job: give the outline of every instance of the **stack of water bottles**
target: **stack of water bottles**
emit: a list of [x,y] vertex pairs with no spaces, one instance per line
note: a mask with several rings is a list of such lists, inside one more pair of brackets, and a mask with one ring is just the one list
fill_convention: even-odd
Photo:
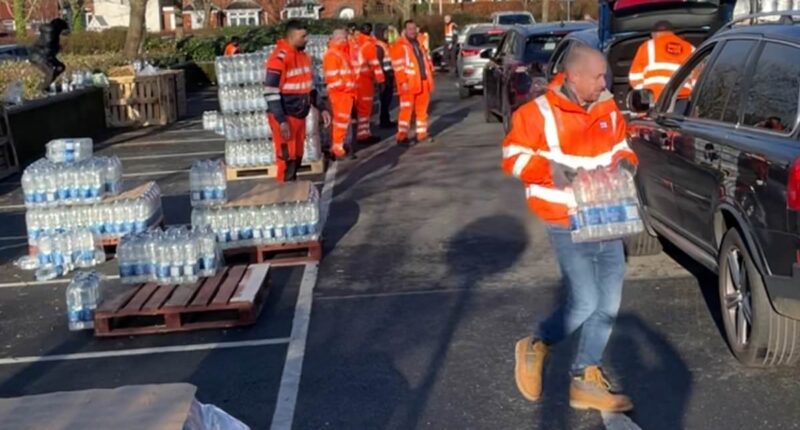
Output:
[[155,229],[142,233],[124,236],[117,250],[121,282],[127,284],[152,282],[164,285],[172,284],[195,283],[202,277],[213,277],[222,265],[222,255],[214,233],[210,229],[194,228],[190,230],[182,228]]
[[267,108],[266,98],[264,98],[263,84],[258,86],[247,86],[239,88],[235,87],[224,87],[219,90],[220,109],[223,114],[228,114],[252,112],[266,112]]
[[96,235],[105,238],[112,238],[119,237],[125,234],[144,231],[161,217],[161,196],[159,186],[153,182],[146,185],[141,194],[131,198],[122,198],[106,199],[96,203],[81,205],[29,208],[26,213],[26,220],[29,244],[35,246],[45,237],[82,229],[87,229]]
[[604,167],[589,171],[580,168],[577,175],[572,184],[577,206],[570,211],[571,233],[573,242],[587,242],[614,239],[642,232],[644,227],[639,213],[637,192],[632,174],[624,169],[609,170]]
[[43,236],[37,243],[35,260],[37,269],[35,276],[37,280],[47,280],[70,273],[76,268],[83,268],[92,267],[102,263],[107,259],[101,242],[97,236],[87,229],[78,229],[68,232],[51,234]]
[[65,139],[56,139],[47,143],[46,148],[46,158],[54,163],[70,163],[82,161],[90,158],[93,154],[93,142],[91,138],[69,138]]
[[300,242],[317,240],[319,236],[319,194],[313,186],[306,201],[266,205],[199,208],[195,208],[192,213],[192,228],[203,228],[210,227],[223,249],[266,244]]
[[228,141],[240,141],[240,140],[264,142],[271,139],[272,135],[267,119],[266,112],[257,112],[253,112],[241,113],[233,115],[224,115],[224,121],[225,135]]
[[191,203],[193,207],[202,206],[209,206],[222,204],[227,201],[227,183],[225,169],[225,164],[220,160],[198,160],[193,163],[190,172],[190,187]]
[[[100,201],[103,197],[117,195],[121,191],[122,181],[122,166],[120,160],[116,157],[93,157],[87,158],[81,149],[68,151],[61,148],[53,150],[48,146],[48,159],[39,159],[26,168],[22,176],[21,183],[24,196],[24,202],[27,207],[52,206],[71,204],[91,203]],[[70,159],[72,162],[52,162],[51,159]]]
[[211,131],[217,134],[221,135],[225,135],[224,123],[224,119],[219,112],[215,111],[207,111],[203,113],[203,129],[207,131]]
[[76,331],[90,329],[94,329],[94,315],[97,305],[100,300],[100,288],[101,280],[99,275],[94,271],[89,272],[83,271],[79,271],[74,277],[66,289],[66,297],[68,325],[70,331]]
[[[271,130],[267,127],[264,131],[268,138],[260,138],[253,140],[233,139],[230,134],[225,134],[228,138],[225,150],[225,160],[227,165],[234,167],[254,167],[275,164],[275,156],[274,145],[271,139]],[[321,143],[320,116],[319,112],[316,108],[312,107],[306,119],[306,139],[304,145],[303,162],[317,161],[322,159]]]

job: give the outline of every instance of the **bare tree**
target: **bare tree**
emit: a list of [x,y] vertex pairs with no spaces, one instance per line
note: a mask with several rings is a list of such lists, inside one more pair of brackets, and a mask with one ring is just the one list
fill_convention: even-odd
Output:
[[130,0],[130,16],[129,25],[124,48],[124,54],[127,59],[132,60],[138,56],[140,46],[144,36],[145,30],[145,20],[147,0]]
[[16,33],[18,37],[23,37],[27,35],[27,25],[34,12],[38,10],[40,0],[0,0],[0,2],[7,11],[9,15],[13,17]]
[[212,7],[213,5],[212,0],[193,0],[192,3],[195,13],[199,14],[201,17],[203,25],[203,28],[209,28],[211,25],[211,19]]
[[185,29],[184,25],[183,6],[183,0],[174,0],[175,29],[175,34],[177,39],[183,38]]

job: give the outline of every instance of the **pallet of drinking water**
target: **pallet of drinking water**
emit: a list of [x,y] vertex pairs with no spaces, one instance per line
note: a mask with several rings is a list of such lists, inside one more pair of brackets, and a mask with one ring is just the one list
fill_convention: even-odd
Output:
[[222,160],[198,160],[193,163],[190,172],[190,199],[193,207],[218,205],[227,202],[227,186],[225,164]]
[[51,141],[46,144],[46,158],[53,163],[70,163],[83,161],[91,157],[93,153],[93,140],[90,138],[66,138],[62,139],[56,139]]
[[86,205],[33,208],[28,209],[26,213],[27,232],[29,245],[35,250],[41,237],[83,229],[87,229],[104,240],[114,240],[126,234],[141,232],[153,225],[160,223],[162,219],[161,194],[158,185],[154,182],[149,182],[98,202]]
[[580,168],[576,177],[573,181],[572,186],[577,206],[570,211],[571,234],[573,242],[588,242],[615,239],[642,232],[644,228],[638,206],[638,198],[633,176],[630,172],[624,169],[611,170],[600,168],[589,171]]
[[41,281],[50,280],[69,273],[77,268],[86,268],[98,265],[106,261],[106,256],[101,239],[88,229],[83,228],[65,232],[45,234],[38,238],[37,245],[33,255],[21,257],[17,262],[17,266],[24,270],[36,270],[35,275],[36,279]]
[[215,66],[217,79],[217,83],[220,88],[229,87],[252,86],[259,86],[263,88],[266,76],[266,72],[265,63],[268,57],[268,51],[259,51],[254,53],[238,54],[231,56],[222,56],[216,57]]
[[68,163],[59,162],[55,163],[46,158],[39,159],[25,169],[21,181],[25,205],[29,208],[44,206],[49,206],[92,203],[100,201],[103,197],[118,195],[121,189],[122,179],[122,164],[118,157],[77,157],[78,151],[71,155],[75,161]]
[[223,136],[225,135],[224,116],[217,111],[205,111],[203,114],[203,130],[210,131]]
[[119,245],[117,254],[121,283],[132,284],[152,282],[161,285],[195,283],[201,278],[214,276],[222,265],[222,255],[214,232],[207,228],[194,228],[190,230],[182,227],[164,230],[154,229],[148,231],[124,236]]

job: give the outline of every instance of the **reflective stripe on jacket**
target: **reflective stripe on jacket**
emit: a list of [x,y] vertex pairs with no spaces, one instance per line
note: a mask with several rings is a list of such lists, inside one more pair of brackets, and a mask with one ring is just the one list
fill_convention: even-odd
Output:
[[572,189],[557,186],[553,178],[557,175],[563,177],[564,172],[575,173],[578,168],[590,169],[615,165],[623,157],[636,164],[638,160],[627,144],[625,121],[610,93],[605,92],[600,100],[585,110],[561,93],[560,86],[555,88],[551,86],[545,94],[521,106],[512,116],[511,130],[503,142],[502,168],[508,174],[521,180],[525,186],[528,205],[531,211],[546,222],[568,226],[568,208],[576,205]]
[[[690,43],[670,32],[659,32],[651,39],[639,46],[630,68],[629,77],[630,86],[635,89],[648,89],[653,91],[655,98],[658,98],[671,77],[690,56],[695,49]],[[692,83],[688,83],[682,90],[687,95],[691,90]]]
[[393,73],[391,55],[389,44],[378,39],[376,42],[378,50],[377,51],[378,60],[381,62],[381,66],[385,76],[388,73]]
[[358,62],[357,71],[360,77],[373,79],[379,83],[383,83],[385,79],[377,54],[377,43],[374,37],[360,33],[357,35],[358,57]]
[[323,65],[324,77],[328,92],[355,93],[356,87],[356,74],[349,57],[349,51],[347,42],[330,43],[323,59]]
[[392,64],[395,74],[398,89],[402,89],[402,84],[408,84],[408,94],[420,94],[423,90],[422,80],[420,71],[422,66],[426,68],[427,79],[430,85],[430,91],[433,92],[434,88],[434,82],[433,67],[429,56],[422,48],[423,54],[423,64],[419,64],[412,45],[407,38],[404,36],[399,38],[397,42],[391,47],[392,57]]
[[307,54],[296,50],[283,39],[280,39],[266,63],[267,72],[264,93],[268,106],[269,112],[274,115],[279,122],[285,122],[285,115],[303,118],[308,114],[311,104],[311,93],[313,89],[313,79],[311,61]]

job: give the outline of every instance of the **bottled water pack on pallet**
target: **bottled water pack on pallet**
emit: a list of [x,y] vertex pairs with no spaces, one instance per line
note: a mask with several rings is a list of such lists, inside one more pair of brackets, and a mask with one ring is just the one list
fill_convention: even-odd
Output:
[[26,213],[26,221],[29,244],[36,246],[40,238],[45,235],[52,235],[86,228],[96,235],[107,238],[119,237],[125,234],[144,231],[161,218],[161,196],[159,186],[153,182],[142,188],[142,192],[134,197],[110,199],[88,205],[38,208],[30,208]]
[[260,51],[255,53],[241,54],[230,56],[220,56],[216,58],[215,65],[218,87],[243,86],[248,85],[259,86],[263,86],[266,76],[266,72],[265,63],[267,59],[267,55],[266,51]]
[[194,228],[210,227],[212,231],[216,234],[217,240],[224,248],[266,244],[300,242],[319,239],[319,199],[317,190],[313,187],[307,201],[269,205],[201,208],[195,208],[192,213],[192,224]]
[[601,168],[590,171],[579,169],[576,177],[573,181],[572,188],[576,199],[577,207],[570,211],[571,234],[573,242],[585,242],[615,239],[638,233],[643,231],[643,225],[638,207],[638,199],[633,176],[628,170],[620,169],[612,171]]
[[56,139],[47,143],[46,148],[46,158],[54,163],[68,163],[79,162],[87,159],[93,155],[93,142],[91,138],[65,138],[63,139]]
[[267,120],[266,113],[262,112],[252,112],[235,115],[226,115],[224,121],[225,131],[225,135],[228,140],[264,140],[272,138],[272,133]]
[[207,111],[203,113],[203,129],[207,131],[211,131],[217,133],[215,134],[224,135],[225,132],[224,127],[224,118],[219,112],[215,111]]
[[94,271],[79,271],[74,277],[66,289],[66,305],[69,331],[76,331],[94,328],[94,314],[97,306],[100,301],[100,288],[101,280],[99,275]]
[[198,160],[193,163],[190,172],[190,188],[191,202],[192,206],[207,206],[221,204],[227,202],[227,185],[225,169],[225,164],[220,160]]
[[82,161],[68,164],[60,163],[54,163],[48,159],[39,159],[25,169],[21,181],[26,207],[51,206],[66,204],[80,204],[100,201],[103,197],[117,195],[121,191],[122,177],[122,165],[118,157],[92,157]]
[[196,229],[188,230],[181,227],[164,230],[156,229],[123,237],[117,251],[121,281],[126,284],[135,283],[153,282],[164,285],[171,284],[194,283],[202,277],[213,277],[222,264],[220,248],[215,239],[215,235],[210,229]]
[[77,268],[86,268],[95,266],[104,262],[106,258],[100,238],[87,229],[78,229],[70,232],[43,235],[37,242],[36,253],[37,270],[35,275],[37,280],[49,280],[69,273]]
[[261,112],[264,117],[266,117],[266,112],[268,107],[266,99],[263,94],[263,85],[258,86],[249,86],[240,88],[232,87],[223,87],[219,89],[218,94],[220,105],[220,109],[223,114],[229,114],[255,112]]

